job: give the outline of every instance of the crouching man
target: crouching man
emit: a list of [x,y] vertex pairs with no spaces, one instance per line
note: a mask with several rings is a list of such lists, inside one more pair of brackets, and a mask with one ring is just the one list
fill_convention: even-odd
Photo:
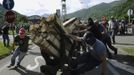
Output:
[[[77,60],[78,64],[82,62],[87,64],[85,64],[85,65],[72,71],[71,75],[80,75],[80,74],[90,70],[94,68],[94,67],[96,67],[91,65],[96,63],[95,62],[89,59],[91,58],[89,53],[91,53],[94,57],[95,59],[96,57],[97,61],[96,60],[94,61],[99,62],[100,60],[101,64],[100,62],[101,68],[101,75],[106,75],[107,62],[106,59],[106,48],[104,44],[100,41],[94,37],[94,36],[91,32],[87,31],[83,36],[84,37],[73,36],[75,35],[68,34],[66,34],[74,40],[77,41],[83,41],[87,44],[88,50],[89,52],[85,54],[79,58]],[[96,66],[98,64],[97,62]]]
[[[25,34],[25,29],[23,28],[22,27],[19,31],[19,35],[18,35],[15,37],[14,42],[15,46],[17,47],[13,53],[13,56],[11,58],[11,62],[9,66],[8,67],[14,66],[15,65],[15,68],[19,67],[22,60],[26,54],[28,50],[28,43],[30,38]],[[16,66],[15,64],[16,60],[15,62],[17,55],[18,57],[17,65]]]

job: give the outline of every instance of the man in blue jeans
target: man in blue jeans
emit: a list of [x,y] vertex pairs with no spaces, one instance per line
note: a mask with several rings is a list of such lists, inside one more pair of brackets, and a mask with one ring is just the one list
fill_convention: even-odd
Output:
[[7,24],[2,27],[2,31],[3,43],[5,47],[8,47],[9,45],[10,40],[8,35],[9,27]]
[[19,67],[22,60],[26,54],[27,50],[28,52],[28,46],[29,38],[27,35],[26,37],[25,30],[26,29],[22,28],[19,30],[19,35],[16,36],[14,42],[15,45],[18,46],[14,52],[12,57],[11,58],[11,62],[9,66],[8,67],[14,66],[15,64],[15,60],[18,55],[18,57],[17,66],[16,64],[15,68]]

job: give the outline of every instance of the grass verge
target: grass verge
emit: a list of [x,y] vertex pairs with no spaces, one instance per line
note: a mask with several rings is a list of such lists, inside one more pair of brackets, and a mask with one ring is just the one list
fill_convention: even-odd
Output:
[[4,47],[3,43],[0,41],[0,59],[10,54],[11,50],[12,50],[11,46],[8,47]]
[[134,56],[134,47],[127,47],[122,49],[125,51],[130,55]]

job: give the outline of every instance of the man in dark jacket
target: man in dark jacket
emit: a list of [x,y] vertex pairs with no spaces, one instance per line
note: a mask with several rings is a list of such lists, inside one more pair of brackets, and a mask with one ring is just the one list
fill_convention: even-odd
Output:
[[9,27],[7,24],[2,27],[2,31],[3,43],[5,47],[8,47],[9,45],[10,40],[8,35]]
[[19,31],[19,35],[16,36],[14,42],[15,45],[18,46],[14,52],[12,58],[11,59],[11,63],[8,67],[14,66],[15,64],[15,60],[17,56],[19,57],[18,60],[17,65],[15,67],[16,69],[19,65],[20,67],[20,64],[22,60],[26,54],[27,50],[28,52],[28,47],[29,37],[25,35],[25,29],[23,28],[22,27]]
[[[78,57],[77,61],[78,65],[80,63],[81,65],[81,63],[85,63],[85,65],[83,64],[83,66],[73,70],[71,73],[71,75],[79,75],[92,69],[96,66],[99,65],[101,65],[101,75],[105,75],[106,73],[107,66],[106,63],[107,65],[106,56],[106,48],[105,46],[100,40],[96,39],[96,38],[92,32],[88,31],[82,36],[84,37],[73,36],[75,35],[68,34],[66,34],[74,40],[77,41],[81,41],[85,42],[89,52],[88,52],[84,54],[79,57]],[[91,60],[89,59],[92,59],[90,55],[90,53],[92,54],[95,59]]]

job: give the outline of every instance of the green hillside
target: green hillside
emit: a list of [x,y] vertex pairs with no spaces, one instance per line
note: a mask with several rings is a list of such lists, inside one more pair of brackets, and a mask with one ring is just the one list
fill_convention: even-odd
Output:
[[129,1],[125,0],[119,0],[121,1],[116,1],[109,3],[102,3],[87,9],[83,9],[73,13],[67,15],[67,18],[73,17],[75,17],[73,16],[82,18],[87,19],[89,16],[93,18],[98,18],[99,19],[103,16],[107,16],[108,18],[112,15],[118,17],[116,18],[121,18],[125,16],[126,16],[127,11],[129,7],[134,7],[133,5],[134,5],[134,4],[133,4],[134,0],[127,0]]
[[4,22],[3,21],[3,16],[5,12],[3,11],[6,11],[0,3],[0,23]]
[[[4,22],[4,15],[7,10],[3,8],[2,4],[0,4],[0,24]],[[14,11],[16,14],[16,21],[17,23],[20,19],[21,18],[25,16],[23,15],[21,15],[21,14]]]
[[[111,10],[113,10],[113,13],[110,14],[112,14],[118,18],[121,18],[128,17],[127,13],[128,9],[130,9],[134,10],[134,0],[127,0],[127,1],[123,3],[112,8]],[[134,17],[134,15],[130,16],[133,17]]]

